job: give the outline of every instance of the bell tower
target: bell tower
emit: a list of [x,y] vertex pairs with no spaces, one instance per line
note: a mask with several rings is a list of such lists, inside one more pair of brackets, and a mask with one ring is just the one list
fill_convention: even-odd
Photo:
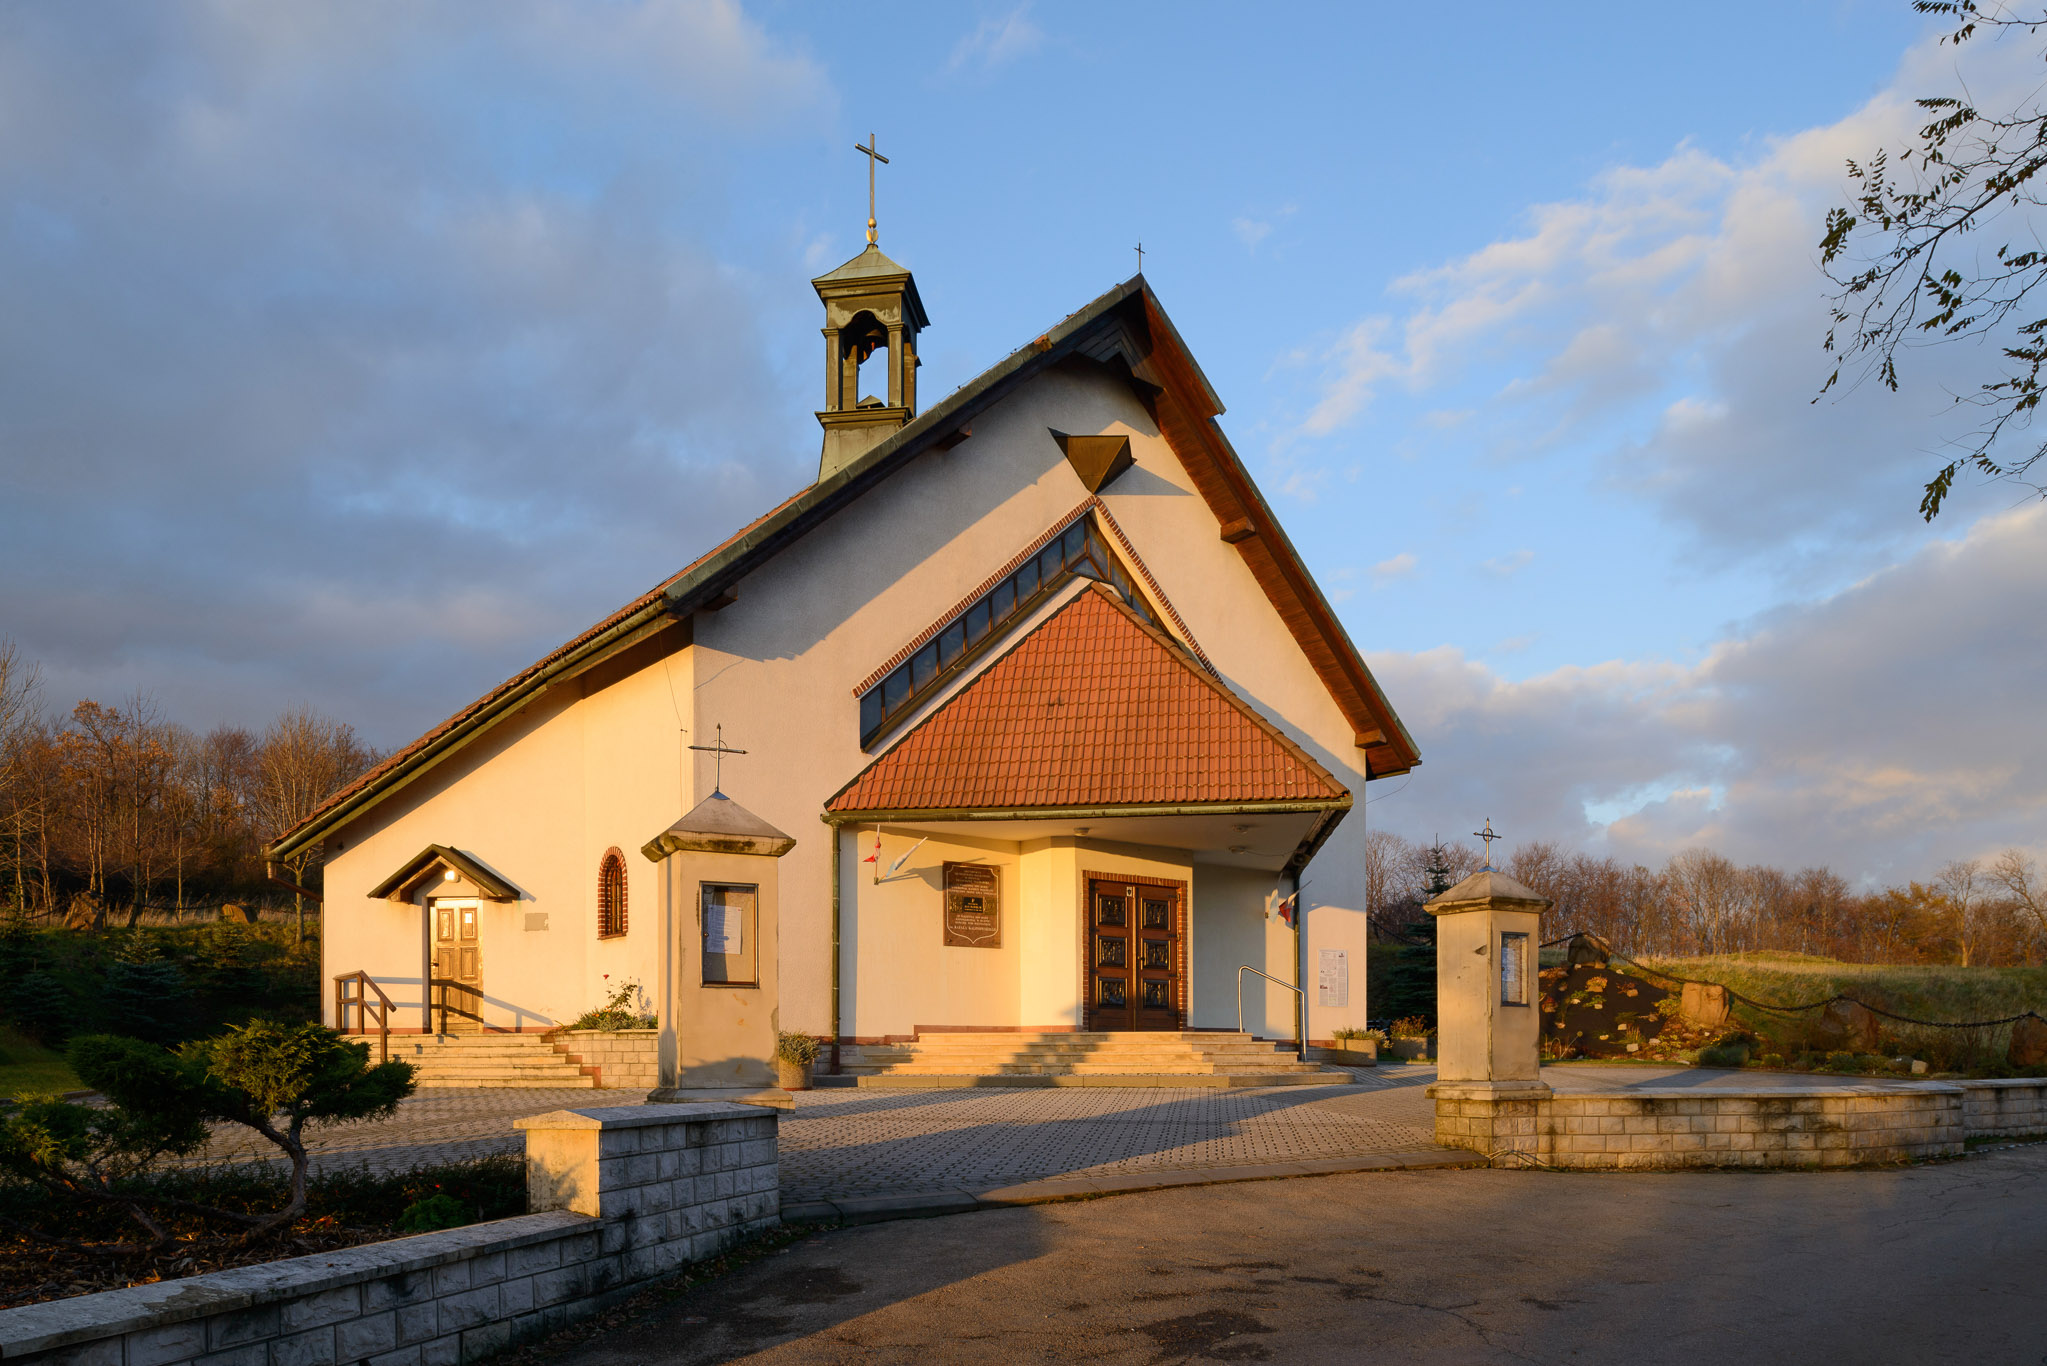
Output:
[[[917,335],[929,324],[911,272],[879,251],[874,213],[874,163],[887,160],[875,152],[871,144],[855,146],[869,156],[870,204],[867,247],[851,261],[811,281],[825,307],[826,376],[825,407],[816,414],[824,431],[819,480],[836,472],[910,421],[916,413]],[[885,351],[885,396],[859,393],[863,365],[878,351]]]

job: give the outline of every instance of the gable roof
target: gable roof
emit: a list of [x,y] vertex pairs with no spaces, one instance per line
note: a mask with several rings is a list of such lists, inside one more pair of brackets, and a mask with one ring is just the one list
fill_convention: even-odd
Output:
[[1405,772],[1421,761],[1412,741],[1215,420],[1224,407],[1140,274],[1104,294],[929,408],[867,452],[780,504],[683,569],[421,736],[339,791],[265,850],[266,858],[288,858],[421,777],[550,687],[561,685],[693,613],[735,587],[748,573],[882,483],[926,450],[965,439],[975,418],[1041,371],[1077,355],[1109,366],[1127,376],[1219,522],[1221,537],[1235,546],[1351,726],[1374,778]]
[[366,895],[373,899],[406,899],[419,879],[437,864],[455,872],[475,887],[485,899],[514,902],[520,899],[519,892],[492,872],[460,851],[448,846],[429,845],[383,880]]
[[900,817],[915,812],[1144,807],[1285,805],[1294,809],[1346,808],[1351,796],[1329,772],[1104,585],[1091,582],[880,756],[825,805],[833,819]]

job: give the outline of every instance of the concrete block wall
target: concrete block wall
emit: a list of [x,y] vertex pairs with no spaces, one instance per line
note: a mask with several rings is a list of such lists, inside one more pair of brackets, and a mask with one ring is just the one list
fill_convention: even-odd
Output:
[[276,1366],[363,1361],[378,1366],[451,1366],[480,1359],[598,1311],[692,1261],[704,1259],[779,1221],[774,1111],[728,1104],[686,1104],[561,1111],[520,1122],[528,1137],[529,1215],[349,1249],[0,1311],[0,1360],[104,1366]]
[[596,1069],[598,1084],[605,1088],[654,1089],[659,1085],[657,1040],[659,1031],[650,1029],[615,1031],[560,1031],[551,1036],[550,1042],[581,1067]]
[[1963,1088],[1965,1124],[1970,1137],[2015,1137],[2047,1135],[2047,1079],[2027,1078],[1957,1082]]
[[1740,1091],[1661,1090],[1600,1094],[1502,1094],[1483,1086],[1436,1085],[1437,1142],[1484,1152],[1501,1165],[1538,1165],[1587,1169],[1665,1169],[1691,1167],[1819,1167],[1907,1161],[1962,1153],[1966,1136],[1963,1088],[1935,1083],[1888,1087],[1764,1088]]

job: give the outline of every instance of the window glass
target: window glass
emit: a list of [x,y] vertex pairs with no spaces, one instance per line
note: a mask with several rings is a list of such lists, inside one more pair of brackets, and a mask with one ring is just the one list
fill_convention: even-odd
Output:
[[750,885],[701,883],[699,912],[702,970],[704,984],[733,985],[757,985],[758,940],[757,887]]
[[1066,529],[973,604],[860,699],[860,726],[863,745],[966,659],[967,653],[991,638],[1042,593],[1059,586],[1072,573],[1107,582],[1149,623],[1154,617],[1117,561],[1100,530],[1090,518],[1082,518]]
[[958,659],[964,648],[965,642],[965,623],[963,619],[953,623],[945,628],[938,637],[938,658],[940,667],[948,666]]
[[1527,1005],[1527,972],[1528,934],[1520,932],[1502,932],[1500,936],[1500,973],[1501,1003],[1505,1005]]

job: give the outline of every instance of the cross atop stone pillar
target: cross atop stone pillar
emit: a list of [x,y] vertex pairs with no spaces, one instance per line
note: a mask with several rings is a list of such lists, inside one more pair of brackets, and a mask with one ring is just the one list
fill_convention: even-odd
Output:
[[1487,1087],[1503,1092],[1546,1091],[1539,1074],[1540,995],[1538,977],[1541,915],[1553,903],[1504,874],[1487,867],[1429,901],[1424,909],[1436,918],[1437,941],[1439,1084]]

